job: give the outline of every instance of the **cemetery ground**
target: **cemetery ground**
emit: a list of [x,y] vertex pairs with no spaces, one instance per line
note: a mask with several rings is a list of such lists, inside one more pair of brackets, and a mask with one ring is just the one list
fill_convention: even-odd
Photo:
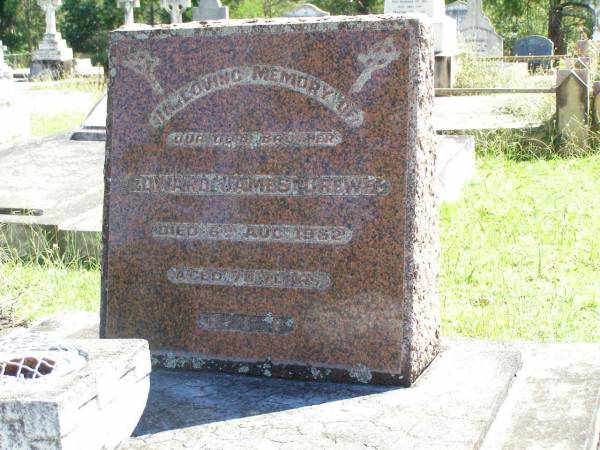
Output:
[[[556,155],[544,144],[532,147],[516,134],[481,133],[477,138],[477,177],[468,185],[459,201],[442,205],[440,212],[442,259],[440,288],[444,335],[496,339],[519,339],[548,342],[600,342],[600,298],[600,281],[597,276],[600,265],[600,243],[596,240],[600,218],[600,156],[596,150],[571,147],[567,153],[579,153],[570,157]],[[10,327],[64,311],[82,311],[97,312],[99,308],[100,263],[58,253],[58,249],[38,244],[34,256],[26,260],[3,248],[0,254],[0,327]],[[56,91],[56,95],[76,99],[50,115],[43,111],[32,119],[33,134],[46,135],[71,129],[80,123],[85,113],[103,92],[103,86],[97,81],[39,84],[30,90]],[[545,114],[548,102],[532,100],[522,96],[503,106],[523,115]],[[87,95],[85,102],[77,95]]]
[[45,136],[67,131],[83,121],[93,105],[104,95],[106,88],[105,80],[98,78],[86,78],[60,81],[50,81],[34,83],[23,83],[17,84],[21,93],[21,97],[28,99],[32,105],[30,117],[31,131],[32,136]]

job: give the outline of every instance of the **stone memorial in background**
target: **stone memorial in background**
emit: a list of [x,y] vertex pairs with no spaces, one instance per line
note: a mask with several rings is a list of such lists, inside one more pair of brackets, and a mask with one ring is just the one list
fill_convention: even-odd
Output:
[[294,9],[283,14],[284,17],[320,17],[329,16],[330,14],[329,12],[322,10],[316,6],[312,4],[300,4],[294,8]]
[[[552,41],[544,36],[533,35],[531,36],[527,36],[518,40],[513,47],[513,54],[516,56],[550,56],[554,54],[554,45]],[[541,68],[548,71],[551,67],[551,61],[542,61],[535,60],[531,61],[528,61],[528,67],[531,72]]]
[[29,136],[30,134],[30,127],[29,114],[24,106],[24,102],[17,100],[15,93],[15,84],[13,81],[13,75],[11,67],[7,64],[4,58],[4,52],[7,49],[0,40],[0,147],[14,140]]
[[434,36],[434,49],[436,53],[452,55],[456,53],[457,49],[457,34],[456,21],[445,14],[444,0],[385,0],[384,5],[384,10],[385,14],[402,14],[421,13],[428,17],[432,24]]
[[11,67],[6,63],[4,53],[7,49],[7,47],[3,45],[2,41],[0,39],[0,81],[5,80],[12,80],[13,75]]
[[117,0],[117,6],[124,10],[124,25],[126,26],[131,25],[135,23],[134,18],[134,8],[140,8],[140,0]]
[[182,16],[184,11],[191,6],[191,0],[160,0],[160,7],[166,10],[170,13],[170,23],[173,24],[182,22]]
[[193,21],[206,20],[220,20],[229,18],[229,12],[227,6],[222,6],[220,0],[200,0],[197,7],[192,8]]
[[56,12],[62,4],[62,0],[37,0],[38,5],[44,10],[45,14],[46,28],[44,36],[37,50],[33,52],[30,72],[31,76],[37,76],[43,73],[47,73],[54,77],[61,77],[73,73],[73,54],[72,49],[67,46],[66,42],[61,36],[56,27]]
[[446,14],[452,18],[456,21],[457,29],[460,29],[462,26],[466,17],[468,11],[468,7],[466,2],[462,0],[458,0],[445,6]]
[[459,41],[465,50],[480,56],[503,56],[503,39],[495,30],[490,21],[483,13],[482,0],[468,0],[467,7],[467,13],[461,25],[458,30],[459,34]]
[[143,338],[149,341],[156,366],[218,370],[241,374],[410,385],[439,351],[439,316],[436,284],[438,255],[434,177],[435,143],[431,120],[433,97],[433,55],[430,28],[419,19],[376,16],[214,22],[117,30],[111,34],[105,197],[101,335],[106,338]]

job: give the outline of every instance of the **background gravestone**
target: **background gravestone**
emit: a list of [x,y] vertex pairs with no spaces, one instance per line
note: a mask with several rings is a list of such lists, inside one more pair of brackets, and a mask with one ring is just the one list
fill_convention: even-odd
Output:
[[[513,54],[516,56],[550,56],[554,54],[554,46],[552,41],[544,36],[532,35],[519,39],[515,44],[513,48]],[[539,61],[528,61],[528,67],[530,71],[534,71],[541,67],[545,70],[549,70],[551,67],[551,61]]]
[[459,0],[452,3],[446,5],[445,10],[446,10],[446,14],[456,20],[457,25],[457,29],[461,30],[468,11],[467,3],[461,0]]
[[316,6],[312,4],[300,4],[294,8],[294,9],[283,14],[284,17],[318,17],[329,16],[330,14],[329,12],[322,10]]
[[229,18],[229,12],[227,6],[222,6],[220,0],[200,0],[197,7],[192,7],[192,15],[194,21],[205,20],[220,20]]
[[503,39],[495,30],[488,17],[483,14],[482,0],[468,0],[467,5],[467,14],[458,30],[459,34],[459,39],[465,50],[481,56],[488,56],[490,57],[503,55]]
[[369,16],[238,21],[116,30],[111,34],[107,142],[101,329],[102,337],[142,337],[149,340],[155,364],[167,367],[219,370],[245,374],[410,385],[439,351],[439,316],[436,286],[438,254],[434,181],[435,142],[431,122],[433,95],[433,65],[430,28],[416,19]]
[[445,14],[444,0],[385,0],[384,5],[384,14],[404,14],[419,13],[424,14],[428,17],[432,24],[434,36],[434,50],[436,54],[454,55],[457,51],[457,32],[456,21]]
[[44,73],[48,73],[55,78],[60,78],[66,75],[70,75],[74,71],[73,52],[56,28],[56,12],[62,4],[62,0],[37,0],[37,4],[45,11],[46,28],[44,36],[37,50],[33,52],[31,66],[30,70],[31,76],[38,76]]
[[11,67],[7,64],[4,58],[4,53],[7,49],[7,47],[3,45],[2,41],[0,39],[0,83],[4,80],[12,80],[13,75]]

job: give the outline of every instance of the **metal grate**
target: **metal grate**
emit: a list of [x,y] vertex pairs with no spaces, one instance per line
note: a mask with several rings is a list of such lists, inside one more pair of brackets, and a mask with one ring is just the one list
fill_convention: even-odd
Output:
[[39,380],[50,376],[55,377],[64,375],[80,369],[86,364],[86,359],[84,354],[71,345],[59,341],[47,333],[29,333],[25,331],[16,335],[12,335],[0,340],[0,381],[22,380]]

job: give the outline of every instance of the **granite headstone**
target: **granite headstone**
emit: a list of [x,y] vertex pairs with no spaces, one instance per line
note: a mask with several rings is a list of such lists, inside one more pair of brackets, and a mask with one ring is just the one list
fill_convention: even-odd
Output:
[[115,30],[111,35],[105,185],[101,336],[108,338],[143,338],[149,340],[155,366],[217,370],[243,374],[369,383],[410,385],[439,351],[439,316],[436,284],[438,253],[434,184],[435,144],[431,120],[433,96],[433,53],[430,27],[419,19],[383,16],[335,17],[214,22]]
[[[531,36],[527,36],[518,40],[513,47],[513,54],[516,56],[550,56],[554,54],[554,46],[552,41],[544,36],[533,35]],[[528,67],[530,71],[534,71],[541,67],[545,70],[549,70],[551,67],[551,61],[539,61],[535,60],[533,61],[528,61]]]

